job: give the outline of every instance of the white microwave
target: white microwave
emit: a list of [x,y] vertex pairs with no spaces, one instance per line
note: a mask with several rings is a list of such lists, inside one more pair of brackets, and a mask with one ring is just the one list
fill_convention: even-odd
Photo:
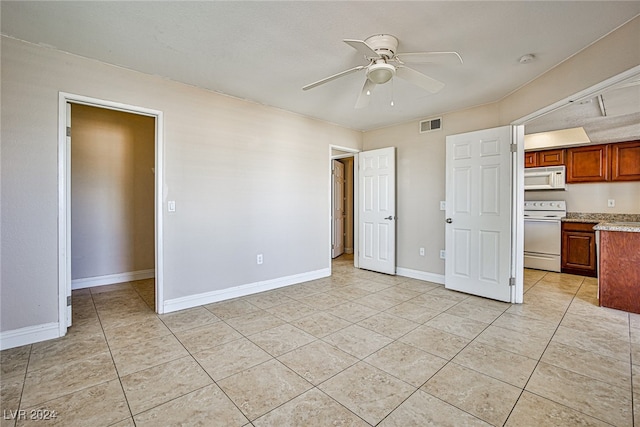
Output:
[[551,167],[526,168],[524,172],[524,190],[566,190],[566,173],[565,166],[553,166]]

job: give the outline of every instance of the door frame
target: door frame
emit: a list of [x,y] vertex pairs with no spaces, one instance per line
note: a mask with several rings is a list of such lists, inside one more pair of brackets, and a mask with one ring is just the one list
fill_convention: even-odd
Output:
[[71,286],[71,184],[70,180],[71,172],[71,154],[70,149],[67,145],[67,104],[79,104],[152,117],[155,119],[155,225],[155,282],[156,312],[162,315],[164,306],[163,283],[163,188],[164,176],[163,163],[164,145],[163,132],[164,124],[162,111],[64,92],[59,92],[58,109],[58,255],[59,335],[64,336],[67,331],[67,293]]
[[[329,221],[330,225],[329,230],[328,251],[329,269],[332,270],[332,256],[331,243],[333,238],[332,233],[332,218],[333,214],[332,209],[333,204],[332,202],[333,192],[332,161],[337,159],[348,158],[353,158],[353,217],[354,224],[353,228],[354,240],[353,244],[354,260],[354,267],[359,268],[358,259],[357,255],[359,248],[358,244],[359,234],[357,225],[359,220],[358,205],[359,196],[357,183],[358,181],[358,153],[363,150],[329,144],[329,160],[328,164],[329,178]],[[344,152],[340,154],[333,154],[335,150]]]

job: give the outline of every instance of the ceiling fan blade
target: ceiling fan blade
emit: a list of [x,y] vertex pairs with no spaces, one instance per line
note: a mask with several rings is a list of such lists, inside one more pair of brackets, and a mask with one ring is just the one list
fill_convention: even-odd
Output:
[[396,76],[403,79],[432,93],[435,93],[441,90],[445,85],[441,82],[410,68],[402,66],[398,66],[396,70]]
[[330,76],[315,82],[307,85],[302,88],[303,90],[307,90],[311,89],[328,82],[349,74],[366,68],[366,66],[358,66],[353,68],[352,68]]
[[381,56],[365,42],[360,40],[344,39],[343,41],[355,49],[360,53],[366,58],[378,58]]
[[402,62],[417,63],[442,63],[454,65],[463,64],[463,61],[460,55],[456,52],[408,52],[406,53],[399,53],[395,56]]
[[363,88],[358,97],[355,107],[357,109],[363,108],[368,106],[371,94],[376,84],[367,78],[366,79]]

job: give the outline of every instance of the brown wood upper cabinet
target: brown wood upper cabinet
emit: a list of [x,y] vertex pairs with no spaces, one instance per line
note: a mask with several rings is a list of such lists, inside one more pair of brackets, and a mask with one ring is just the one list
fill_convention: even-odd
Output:
[[524,153],[524,162],[525,168],[536,167],[538,166],[538,162],[539,152],[535,151],[529,151]]
[[567,149],[567,160],[566,183],[597,182],[606,181],[610,179],[609,157],[610,146],[606,144],[601,145],[593,145],[570,148]]
[[554,150],[547,150],[539,152],[538,161],[538,166],[542,167],[551,166],[559,166],[565,164],[566,149],[556,149]]
[[536,167],[559,166],[565,164],[566,149],[552,149],[554,150],[534,151],[525,152],[525,168]]
[[611,181],[631,181],[640,180],[640,140],[621,143],[611,144]]
[[640,140],[607,144],[581,146],[572,148],[525,152],[525,168],[566,165],[566,183],[580,183],[614,181],[640,181]]

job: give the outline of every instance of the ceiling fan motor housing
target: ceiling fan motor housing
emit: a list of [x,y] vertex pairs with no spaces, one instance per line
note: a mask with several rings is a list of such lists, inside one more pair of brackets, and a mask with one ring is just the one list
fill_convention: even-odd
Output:
[[370,46],[373,50],[381,56],[387,59],[393,58],[397,51],[398,42],[397,38],[391,35],[381,34],[383,35],[375,35],[370,37],[365,40],[365,43]]

